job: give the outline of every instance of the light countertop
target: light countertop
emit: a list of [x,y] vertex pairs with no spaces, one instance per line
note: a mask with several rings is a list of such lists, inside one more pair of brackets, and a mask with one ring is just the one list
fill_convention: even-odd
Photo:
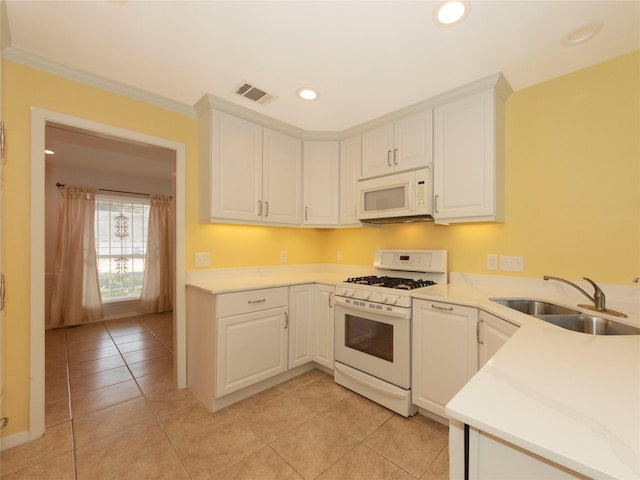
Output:
[[[442,285],[416,297],[429,300],[446,301],[478,307],[521,326],[504,346],[463,388],[448,404],[446,410],[449,416],[573,470],[593,478],[640,479],[640,336],[597,336],[569,331],[507,308],[487,299],[494,297],[539,298],[575,308],[578,303],[585,303],[585,298],[550,283],[497,285],[462,281],[456,284]],[[634,325],[640,325],[637,310],[637,289],[622,288],[611,298],[610,307],[630,313],[627,319],[603,316]],[[606,291],[613,291],[614,287],[602,287]]]

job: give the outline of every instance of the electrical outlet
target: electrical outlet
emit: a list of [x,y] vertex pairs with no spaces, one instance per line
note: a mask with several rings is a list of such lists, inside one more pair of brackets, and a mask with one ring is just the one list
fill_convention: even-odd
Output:
[[487,269],[490,270],[497,270],[498,266],[498,255],[496,254],[487,254]]
[[288,256],[286,251],[281,251],[280,254],[280,260],[282,263],[286,263],[288,260]]
[[522,256],[500,256],[500,270],[507,271],[524,271],[524,260]]
[[198,267],[203,267],[210,266],[210,253],[208,252],[197,252],[199,253],[195,253],[195,266]]
[[342,261],[343,259],[343,255],[341,250],[340,250],[338,251],[337,252],[337,261]]

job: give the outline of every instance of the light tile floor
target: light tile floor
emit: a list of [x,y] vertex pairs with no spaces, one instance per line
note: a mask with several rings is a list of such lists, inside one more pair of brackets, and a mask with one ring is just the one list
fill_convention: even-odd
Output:
[[190,479],[201,480],[376,479],[439,480],[448,478],[447,428],[420,415],[406,419],[337,385],[324,373],[314,370],[213,414],[208,412],[187,389],[179,390],[173,386],[172,321],[170,314],[159,314],[55,330],[46,332],[46,434],[41,439],[2,452],[2,479],[13,479]]

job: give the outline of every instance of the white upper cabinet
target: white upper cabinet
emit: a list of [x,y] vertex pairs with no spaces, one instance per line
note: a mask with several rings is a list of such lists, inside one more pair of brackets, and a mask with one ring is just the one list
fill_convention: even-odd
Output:
[[199,175],[200,219],[204,221],[218,221],[238,223],[267,223],[279,225],[300,225],[302,220],[302,143],[299,139],[265,128],[260,125],[217,110],[211,110],[199,117],[199,142],[200,148]]
[[434,111],[434,218],[436,223],[489,221],[504,222],[504,110],[506,99],[511,92],[503,77],[499,77],[503,86],[496,85],[488,87],[483,91],[437,106]]
[[339,143],[335,141],[305,141],[303,154],[304,200],[303,224],[307,226],[328,227],[336,227],[339,222]]
[[340,215],[339,222],[341,226],[362,225],[357,217],[358,195],[358,187],[357,182],[360,175],[361,167],[361,135],[356,135],[340,142]]
[[265,222],[279,224],[285,224],[300,225],[302,217],[301,213],[302,193],[302,144],[300,140],[269,129],[263,128],[263,193],[262,216]]
[[262,197],[262,126],[253,123],[219,111],[213,111],[199,122],[200,128],[199,136],[200,148],[199,176],[200,220],[209,221],[216,219],[255,222],[259,220]]
[[423,111],[397,120],[365,132],[362,135],[362,165],[361,178],[369,178],[393,173],[421,168],[432,162],[432,122],[433,114],[431,108]]

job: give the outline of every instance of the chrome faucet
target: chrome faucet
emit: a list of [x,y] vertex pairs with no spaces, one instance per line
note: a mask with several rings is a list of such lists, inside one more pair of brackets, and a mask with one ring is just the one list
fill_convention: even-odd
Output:
[[640,280],[640,275],[639,275],[637,276],[633,279],[634,284],[635,283],[638,283]]
[[608,310],[606,307],[606,300],[604,292],[601,289],[594,281],[584,276],[583,279],[589,282],[594,288],[594,294],[593,296],[577,285],[569,281],[562,278],[550,276],[543,276],[544,281],[555,280],[568,284],[575,288],[588,298],[594,305],[579,304],[578,306],[621,317],[627,317],[626,314],[612,310]]
[[603,292],[598,285],[589,278],[584,277],[582,278],[592,284],[595,290],[593,297],[583,289],[577,285],[567,280],[557,277],[549,276],[545,276],[542,278],[546,281],[550,280],[554,280],[562,282],[571,285],[587,297],[591,301],[593,302],[596,310],[601,311],[606,311],[606,300],[605,296]]

